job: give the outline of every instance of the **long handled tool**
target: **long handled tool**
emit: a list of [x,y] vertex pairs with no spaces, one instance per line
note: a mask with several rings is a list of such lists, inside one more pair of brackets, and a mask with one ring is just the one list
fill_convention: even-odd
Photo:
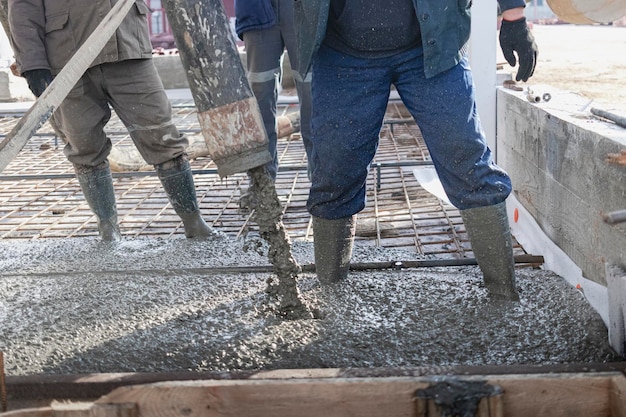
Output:
[[44,124],[69,93],[74,86],[83,75],[114,33],[136,0],[119,0],[113,7],[83,45],[78,50],[71,59],[54,79],[51,84],[24,115],[0,145],[0,172],[2,172],[6,167],[17,155],[36,131]]

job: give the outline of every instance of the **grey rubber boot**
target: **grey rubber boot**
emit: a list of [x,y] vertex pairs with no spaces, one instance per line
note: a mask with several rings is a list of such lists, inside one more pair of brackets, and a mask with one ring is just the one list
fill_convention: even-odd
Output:
[[313,216],[312,221],[314,241],[315,266],[317,275],[320,282],[327,284],[337,282],[346,278],[348,273],[355,235],[356,216],[331,220],[321,218]]
[[482,272],[485,285],[492,296],[498,299],[517,301],[519,297],[515,282],[515,274],[512,242],[505,202],[496,205],[476,208],[461,211],[461,215],[467,231],[475,258]]
[[99,235],[103,241],[116,241],[121,239],[121,235],[117,221],[117,214],[115,196],[111,173],[108,161],[106,161],[97,166],[91,166],[74,164],[74,169],[82,191],[89,206],[96,216],[97,220]]
[[251,211],[255,209],[258,205],[259,201],[259,197],[257,194],[258,190],[258,186],[255,184],[252,176],[248,174],[248,189],[241,194],[239,201],[239,207],[244,210]]
[[174,209],[183,222],[186,238],[199,238],[211,236],[212,231],[201,216],[195,190],[195,186],[190,166],[187,155],[182,155],[173,159],[160,164],[154,165],[155,169],[168,198]]

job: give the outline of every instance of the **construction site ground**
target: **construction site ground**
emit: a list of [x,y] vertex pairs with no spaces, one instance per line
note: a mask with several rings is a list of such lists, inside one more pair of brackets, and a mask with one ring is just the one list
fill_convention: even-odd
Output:
[[[208,240],[188,240],[157,179],[151,172],[117,173],[114,180],[123,241],[114,244],[98,241],[96,224],[63,153],[63,145],[46,124],[2,174],[0,185],[0,351],[4,352],[8,376],[117,372],[227,371],[260,369],[409,367],[424,366],[596,363],[620,360],[608,345],[607,331],[600,316],[587,304],[584,294],[553,273],[532,264],[518,264],[517,276],[521,299],[519,303],[498,303],[488,297],[478,266],[464,265],[415,268],[382,268],[351,272],[348,280],[334,286],[321,286],[312,272],[304,272],[297,277],[301,296],[314,318],[309,320],[284,320],[277,316],[266,290],[272,276],[265,242],[259,237],[250,213],[239,210],[238,199],[248,184],[244,173],[220,179],[209,156],[192,161],[201,212],[216,234]],[[416,180],[412,170],[428,165],[429,155],[418,130],[401,103],[391,100],[380,136],[380,146],[369,177],[367,208],[359,215],[354,263],[471,259],[471,250],[458,210],[424,189]],[[303,143],[297,134],[279,140],[280,169],[276,185],[295,259],[302,265],[313,263],[312,231],[305,205],[309,186]],[[183,132],[199,133],[194,103],[183,92],[171,92],[176,124]],[[106,128],[116,146],[131,140],[115,116]],[[18,120],[7,112],[0,122],[2,134],[8,133]],[[280,104],[280,112],[296,111],[298,105]],[[524,248],[515,243],[515,255],[524,255]]]

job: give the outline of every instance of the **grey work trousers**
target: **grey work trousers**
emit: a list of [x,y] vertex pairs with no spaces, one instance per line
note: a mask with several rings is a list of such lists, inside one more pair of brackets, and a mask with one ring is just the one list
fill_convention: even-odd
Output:
[[55,112],[55,119],[67,141],[64,152],[70,162],[81,165],[96,166],[105,161],[112,147],[111,140],[106,136],[104,129],[111,117],[111,106],[127,128],[134,143],[146,162],[153,165],[165,162],[183,154],[188,144],[187,139],[179,133],[172,121],[171,105],[163,87],[162,82],[151,59],[136,59],[98,65],[88,69]]
[[[278,167],[276,118],[278,89],[282,78],[282,58],[286,47],[292,68],[298,68],[297,42],[294,25],[293,0],[272,0],[279,21],[275,26],[265,29],[247,31],[242,35],[246,51],[247,73],[254,95],[258,102],[269,142],[269,151],[274,159],[266,167],[269,174],[275,179]],[[294,76],[300,107],[300,113],[301,133],[307,155],[310,148],[311,130],[310,126],[311,110],[311,89],[310,78],[304,81],[294,69]]]

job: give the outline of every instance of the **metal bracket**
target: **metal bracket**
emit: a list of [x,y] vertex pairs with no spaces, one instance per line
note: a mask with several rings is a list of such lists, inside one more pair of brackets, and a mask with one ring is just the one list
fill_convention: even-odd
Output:
[[[483,398],[498,397],[502,395],[503,391],[499,386],[490,385],[485,381],[472,381],[462,380],[455,378],[444,378],[444,379],[429,386],[428,388],[416,390],[415,395],[417,402],[417,415],[421,417],[474,417],[479,407],[479,403]],[[500,401],[498,403],[488,407],[488,414],[479,414],[493,417],[498,417],[502,416],[502,405]]]

